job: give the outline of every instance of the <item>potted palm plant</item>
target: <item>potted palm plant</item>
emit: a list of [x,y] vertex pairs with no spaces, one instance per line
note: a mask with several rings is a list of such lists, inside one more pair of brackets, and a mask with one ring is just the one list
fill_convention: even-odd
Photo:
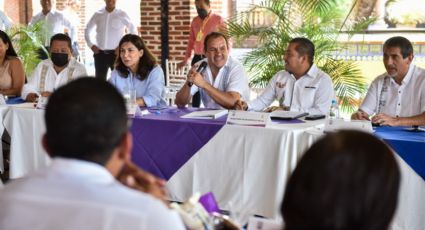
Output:
[[47,54],[49,53],[44,47],[43,43],[44,39],[43,31],[43,22],[41,21],[31,26],[23,25],[18,25],[13,27],[6,31],[9,36],[18,55],[23,63],[25,72],[27,76],[30,76],[32,72],[40,61],[39,54],[39,50],[41,49]]
[[364,19],[348,24],[348,17],[354,9],[355,3],[352,3],[350,10],[345,15],[340,13],[341,1],[335,0],[267,0],[252,7],[252,11],[262,10],[274,20],[271,25],[255,25],[245,17],[237,15],[228,22],[228,33],[238,43],[254,36],[257,40],[257,46],[244,57],[243,62],[251,76],[251,87],[264,87],[274,74],[280,70],[284,69],[283,52],[292,38],[301,36],[309,38],[316,46],[315,61],[318,67],[329,74],[332,78],[341,109],[344,113],[351,113],[358,105],[360,97],[364,95],[366,88],[366,80],[361,74],[355,62],[338,60],[334,57],[345,48],[339,41],[339,36],[343,30],[345,34],[353,35],[356,31],[365,30],[369,24],[373,22],[372,18]]

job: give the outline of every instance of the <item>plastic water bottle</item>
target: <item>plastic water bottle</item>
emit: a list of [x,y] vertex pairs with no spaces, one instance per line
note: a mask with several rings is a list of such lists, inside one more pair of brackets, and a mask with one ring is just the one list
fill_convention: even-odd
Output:
[[338,119],[339,117],[339,110],[338,105],[336,100],[334,100],[336,99],[332,100],[331,106],[329,111],[328,118],[330,120]]

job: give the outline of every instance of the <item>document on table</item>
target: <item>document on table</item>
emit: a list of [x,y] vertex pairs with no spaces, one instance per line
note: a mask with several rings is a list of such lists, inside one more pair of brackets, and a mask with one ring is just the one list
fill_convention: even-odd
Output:
[[289,111],[277,110],[270,113],[270,118],[272,119],[285,120],[289,120],[296,119],[301,117],[306,116],[309,114],[305,112]]
[[225,115],[228,113],[228,110],[205,110],[201,111],[195,111],[185,115],[181,116],[181,118],[196,119],[216,119]]

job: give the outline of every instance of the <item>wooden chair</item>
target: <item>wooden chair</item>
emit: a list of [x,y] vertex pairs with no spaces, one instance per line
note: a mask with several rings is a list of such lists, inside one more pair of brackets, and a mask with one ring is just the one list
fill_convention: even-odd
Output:
[[174,102],[176,94],[185,83],[190,66],[188,65],[187,65],[180,69],[176,68],[179,62],[177,61],[170,61],[167,59],[165,60],[166,64],[166,77],[165,98],[168,104],[170,105],[174,105]]

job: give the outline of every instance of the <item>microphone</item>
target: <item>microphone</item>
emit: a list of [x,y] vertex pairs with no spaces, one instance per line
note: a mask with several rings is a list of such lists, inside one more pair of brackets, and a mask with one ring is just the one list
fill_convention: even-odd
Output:
[[[201,73],[205,70],[207,66],[207,62],[205,61],[203,61],[198,67],[196,70],[197,73]],[[194,84],[192,82],[188,82],[188,86],[190,87]]]

